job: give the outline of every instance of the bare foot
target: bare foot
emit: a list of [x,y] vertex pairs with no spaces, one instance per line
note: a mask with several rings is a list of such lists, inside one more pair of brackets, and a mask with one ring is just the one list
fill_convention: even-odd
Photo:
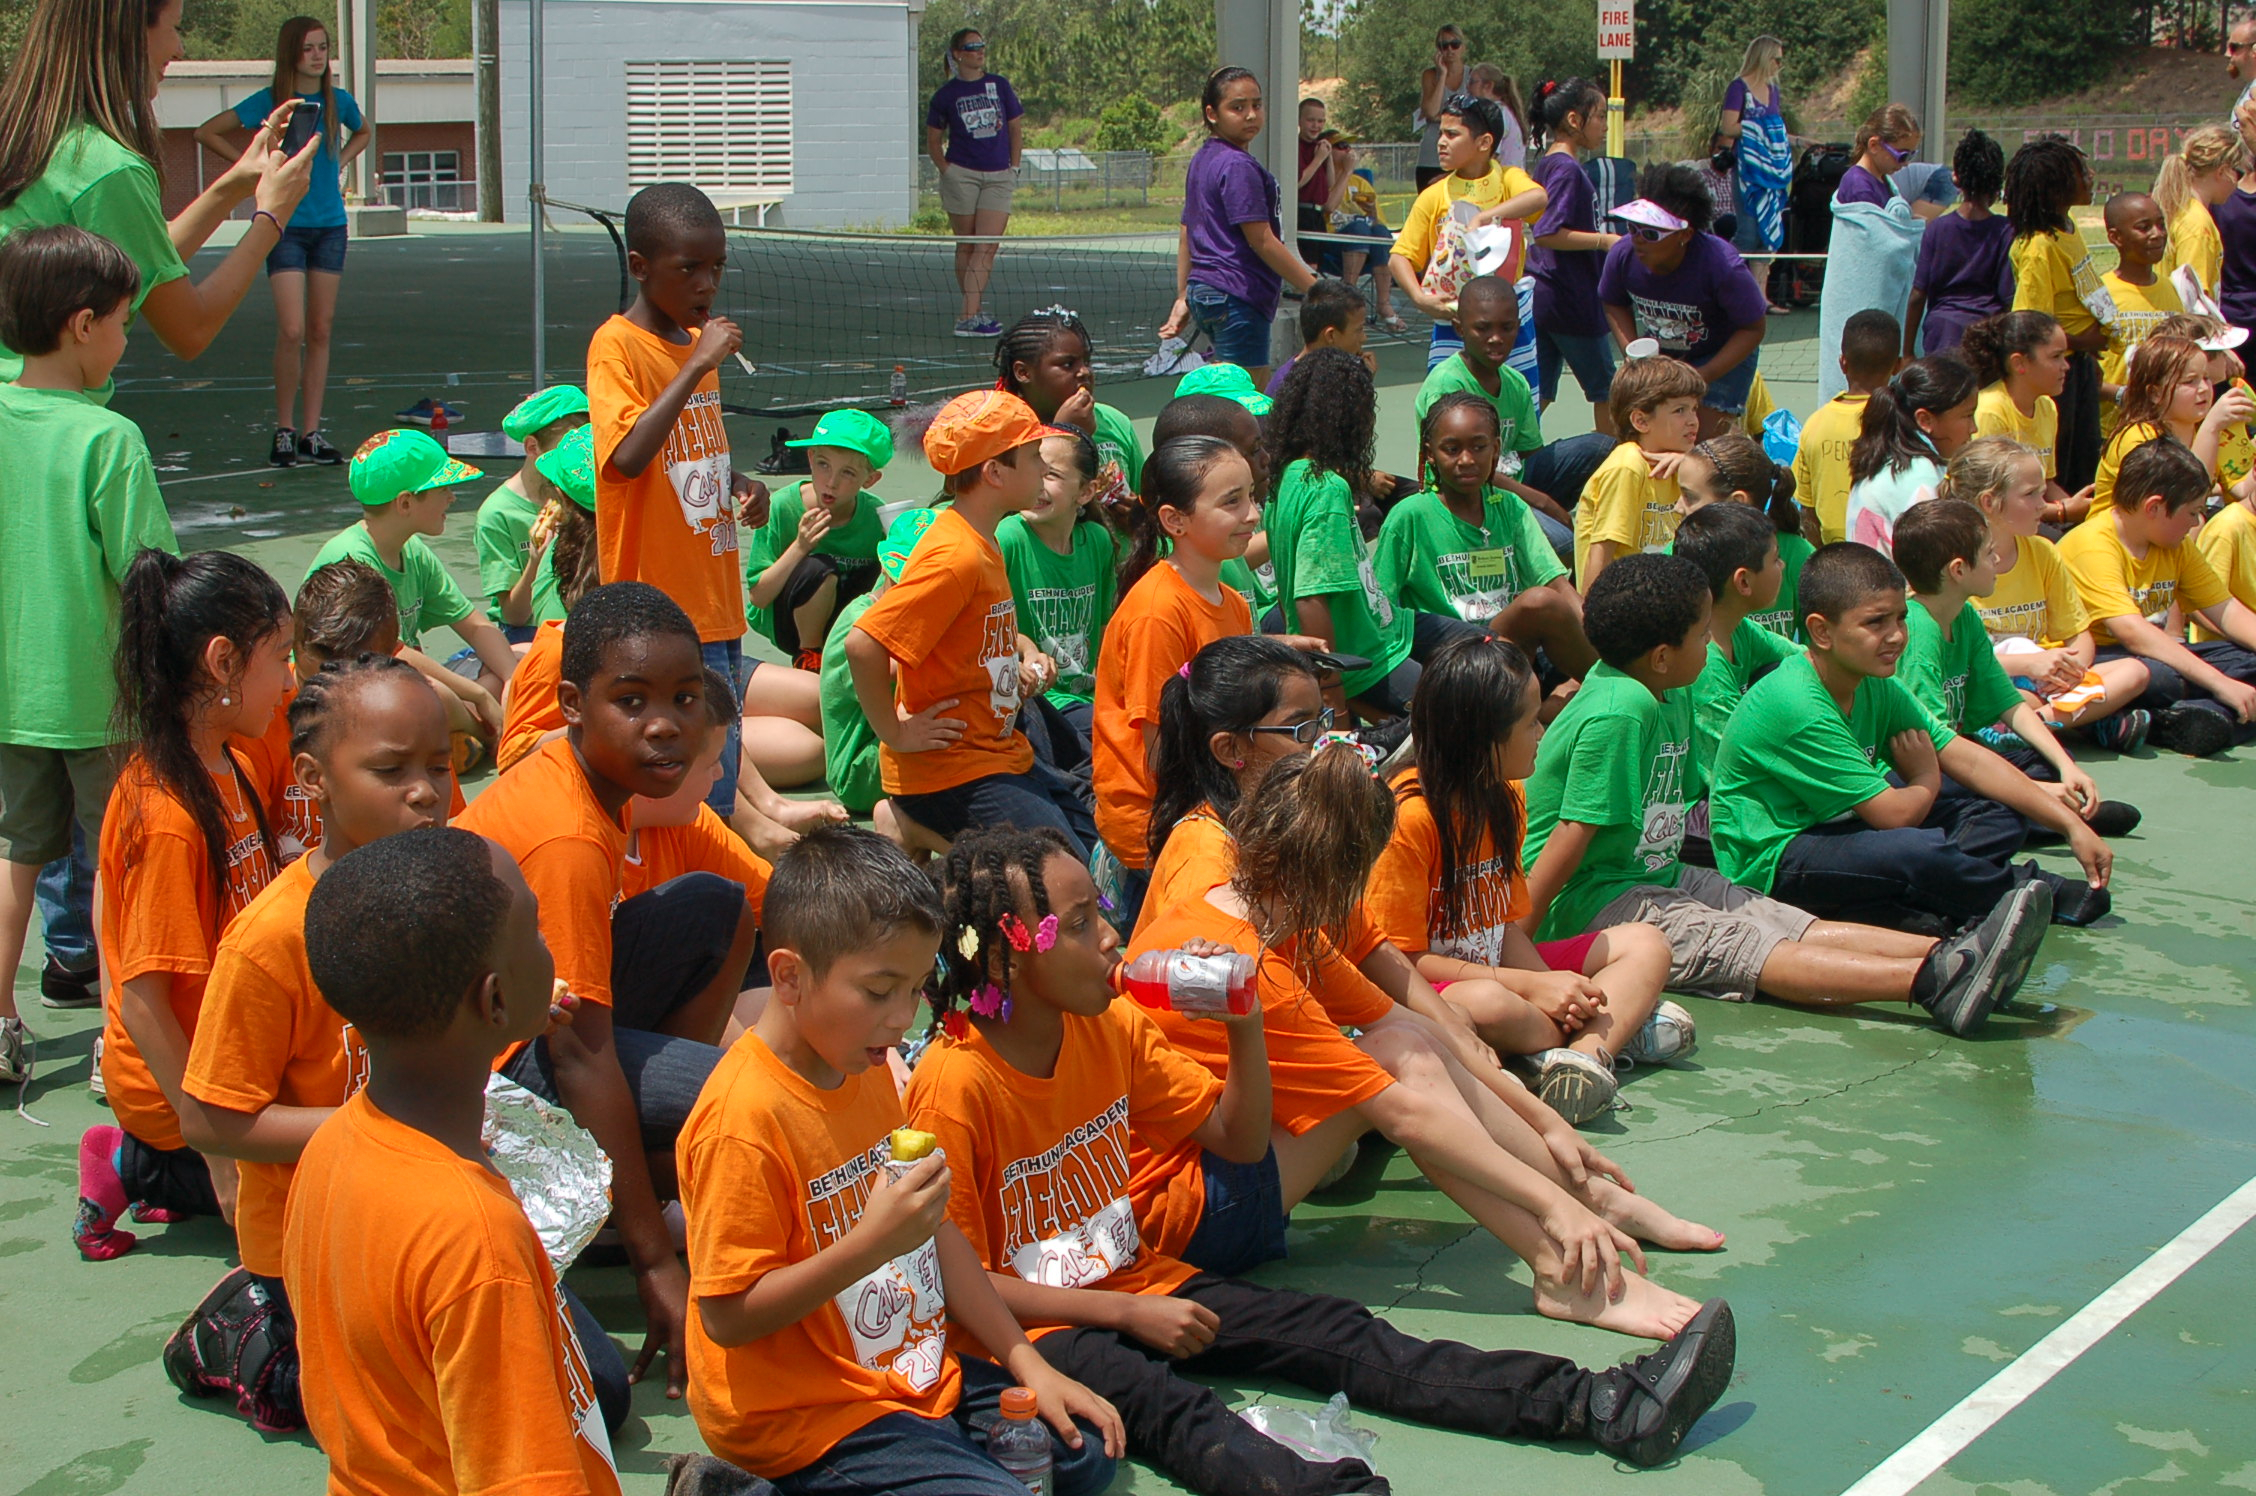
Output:
[[794,833],[802,833],[823,826],[849,823],[851,818],[846,809],[836,800],[801,800],[780,798],[777,804],[764,810],[763,814]]
[[1699,1303],[1625,1269],[1624,1292],[1619,1301],[1607,1302],[1602,1287],[1597,1293],[1583,1293],[1579,1283],[1559,1284],[1536,1275],[1534,1304],[1541,1315],[1627,1334],[1662,1340],[1672,1339],[1699,1310]]
[[1627,1192],[1611,1181],[1594,1175],[1585,1194],[1595,1212],[1610,1224],[1640,1240],[1670,1251],[1719,1251],[1725,1243],[1724,1234],[1706,1226],[1681,1219],[1647,1197]]
[[728,823],[754,853],[772,863],[776,860],[799,839],[800,831],[782,825],[752,806],[748,800],[741,799]]

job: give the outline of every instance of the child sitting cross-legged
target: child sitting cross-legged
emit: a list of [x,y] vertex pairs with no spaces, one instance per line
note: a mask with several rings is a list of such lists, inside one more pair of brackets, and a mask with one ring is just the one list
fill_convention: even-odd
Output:
[[872,586],[877,576],[876,551],[885,529],[878,512],[884,501],[872,488],[894,456],[893,437],[883,421],[863,410],[840,409],[825,413],[808,438],[785,442],[808,453],[809,476],[773,494],[767,519],[754,533],[745,553],[746,617],[752,629],[768,637],[803,670],[819,671],[822,644],[837,613]]
[[1586,484],[1575,512],[1575,574],[1577,587],[1586,596],[1606,566],[1626,555],[1666,549],[1679,521],[1677,467],[1699,437],[1701,399],[1707,386],[1688,363],[1658,355],[1626,361],[1615,374],[1610,399],[1615,425],[1623,439]]
[[1947,462],[1972,438],[1980,386],[1973,370],[1953,355],[1931,355],[1905,365],[1868,399],[1849,461],[1852,484],[1845,514],[1845,538],[1887,554],[1895,520],[1913,505],[1933,497],[1942,480]]
[[1686,517],[1714,503],[1729,502],[1752,507],[1766,515],[1774,528],[1782,575],[1775,595],[1761,610],[1749,615],[1757,626],[1790,640],[1799,636],[1800,624],[1795,605],[1800,571],[1815,548],[1803,535],[1802,508],[1796,500],[1796,480],[1792,469],[1773,461],[1756,440],[1740,432],[1725,432],[1697,444],[1679,467],[1679,510]]
[[2153,716],[2135,705],[2150,680],[2146,664],[2134,657],[2099,663],[2087,613],[2055,544],[2040,533],[2047,481],[2036,453],[2006,437],[1978,437],[1953,458],[1939,496],[1972,503],[1984,514],[1998,575],[1990,590],[1972,599],[1992,647],[2023,696],[2053,730],[2082,727],[2096,745],[2123,753],[2135,752],[2146,740]]
[[539,1490],[565,1496],[617,1496],[606,1418],[625,1416],[624,1380],[586,1354],[603,1332],[563,1289],[509,1182],[490,1164],[482,1137],[486,1085],[498,1056],[550,1027],[555,966],[542,937],[533,894],[507,850],[464,831],[434,827],[379,837],[336,861],[306,896],[303,963],[323,1002],[367,1047],[366,1085],[318,1124],[299,1157],[284,1218],[280,1261],[297,1327],[305,1418],[329,1463],[331,1489],[365,1491]]
[[[2211,366],[2214,356],[2197,341],[2157,331],[2129,353],[2119,406],[2120,421],[2102,452],[2095,477],[2089,517],[2096,520],[2117,504],[2122,468],[2130,453],[2160,436],[2168,435],[2191,450],[2217,487],[2226,474],[2224,453],[2235,432],[2245,445],[2245,424],[2256,414],[2256,400],[2241,381],[2226,382],[2220,396]],[[2133,493],[2127,501],[2136,504],[2144,497]]]
[[[1757,513],[1741,505],[1708,504],[1685,515],[1671,553],[1698,566],[1708,581],[1711,603],[1705,665],[1688,689],[1692,712],[1692,755],[1696,765],[1712,765],[1724,731],[1751,683],[1799,651],[1791,639],[1760,624],[1757,619],[1775,612],[1773,605],[1783,591],[1782,535]],[[1686,837],[1695,844],[1707,842],[1705,805],[1701,801],[1689,816]]]
[[[1479,1035],[1503,1053],[1533,1055],[1539,1068],[1537,1095],[1569,1121],[1581,1125],[1610,1110],[1617,1091],[1614,1060],[1662,1062],[1690,1052],[1694,1035],[1690,1014],[1659,996],[1671,962],[1667,939],[1651,926],[1630,924],[1543,946],[1532,944],[1517,922],[1525,914],[1526,888],[1519,853],[1526,818],[1518,784],[1534,769],[1542,693],[1527,658],[1507,641],[1489,639],[1449,646],[1423,678],[1410,715],[1417,764],[1395,776],[1396,826],[1372,873],[1365,903],[1377,925],[1449,1002],[1465,1007]],[[1500,988],[1507,1001],[1480,1000]]]
[[[2001,737],[1996,746],[2001,757],[2077,817],[2086,835],[2121,836],[2138,826],[2140,813],[2125,802],[2102,800],[2093,779],[2076,764],[2034,707],[2025,702],[1997,659],[1970,599],[1994,590],[1998,570],[1981,510],[1958,499],[1941,498],[1908,512],[1898,524],[1897,561],[1911,586],[1912,604],[1907,616],[1908,639],[1897,673],[1916,700],[1944,726],[1980,737],[1988,729],[2014,734],[2019,743]],[[2055,892],[2055,918],[2071,924],[2090,921],[2072,916],[2067,905],[2094,892],[2071,885]],[[1998,812],[2026,818],[2014,804],[1998,802]],[[2015,784],[2015,801],[2029,803],[2028,791]],[[1946,796],[1956,788],[1946,780]]]
[[[1205,941],[1261,955],[1257,976],[1270,1064],[1273,1162],[1238,1170],[1228,1189],[1239,1208],[1208,1215],[1202,1198],[1156,1200],[1140,1228],[1157,1249],[1212,1272],[1231,1275],[1283,1254],[1285,1219],[1358,1136],[1374,1127],[1399,1145],[1465,1212],[1532,1267],[1537,1313],[1655,1339],[1671,1338],[1693,1321],[1700,1305],[1645,1278],[1638,1236],[1675,1250],[1717,1251],[1722,1233],[1677,1217],[1619,1184],[1619,1170],[1523,1086],[1490,1089],[1443,1055],[1438,1074],[1421,1058],[1404,1082],[1380,1061],[1417,1032],[1415,1024],[1380,1022],[1351,1042],[1309,986],[1320,952],[1339,943],[1393,827],[1393,798],[1358,744],[1336,735],[1309,752],[1277,760],[1228,816],[1235,861],[1228,872],[1152,918],[1131,942],[1131,956]],[[1154,1016],[1170,1042],[1223,1079],[1233,1064],[1230,1045],[1213,1023],[1173,1011]],[[1626,1251],[1639,1271],[1622,1271]]]
[[1086,326],[1072,310],[1056,304],[1024,315],[997,340],[994,353],[998,390],[1022,398],[1044,424],[1090,437],[1098,462],[1091,502],[1096,515],[1109,525],[1120,525],[1141,484],[1143,452],[1132,423],[1122,411],[1096,398],[1092,343]]
[[[1821,548],[1804,570],[1802,608],[1810,646],[1750,689],[1725,732],[1714,769],[1711,805],[1717,869],[1734,881],[1820,915],[1907,926],[1950,926],[1987,919],[2039,889],[2045,917],[2088,915],[2108,880],[2112,855],[2071,812],[1984,746],[1934,719],[1895,676],[1908,639],[1906,583],[1892,562],[1869,547],[1847,542]],[[2066,836],[2084,869],[2088,889],[2070,890],[2065,879],[2031,865],[2011,867],[2026,829],[1990,816],[1987,801],[1999,801]],[[1944,774],[1972,794],[1943,794]]]
[[1137,1227],[1137,1203],[1161,1196],[1191,1201],[1236,1172],[1264,1164],[1270,1137],[1270,1078],[1261,1011],[1220,1020],[1231,1063],[1223,1081],[1172,1047],[1149,1016],[1113,996],[1120,949],[1086,869],[1055,834],[1000,828],[972,833],[952,849],[944,880],[946,965],[932,992],[944,1034],[925,1051],[904,1099],[914,1125],[936,1134],[954,1180],[948,1210],[1045,1361],[1108,1398],[1121,1410],[1128,1450],[1199,1493],[1385,1491],[1362,1461],[1313,1462],[1251,1428],[1194,1375],[1275,1376],[1319,1394],[1344,1393],[1359,1406],[1494,1437],[1588,1441],[1634,1465],[1664,1460],[1728,1380],[1736,1335],[1728,1304],[1714,1299],[1665,1347],[1620,1369],[1592,1373],[1556,1357],[1414,1339],[1347,1299],[1294,1292],[1203,1272],[1147,1243]]
[[[1668,989],[1741,1002],[1762,994],[1801,1006],[1822,1007],[1863,1002],[1914,1003],[1953,1033],[1971,1032],[2019,986],[2050,916],[2050,890],[2038,884],[2019,892],[1971,932],[1946,942],[1884,929],[1826,921],[1680,858],[1688,805],[1697,800],[1706,774],[1687,691],[1709,668],[1710,589],[1703,566],[1722,566],[1709,532],[1736,527],[1744,536],[1730,575],[1735,594],[1746,571],[1774,567],[1772,544],[1728,506],[1714,506],[1689,542],[1701,561],[1684,556],[1629,558],[1586,599],[1586,619],[1602,661],[1546,733],[1525,788],[1530,849],[1529,910],[1522,923],[1540,940],[1558,940],[1628,922],[1652,923],[1668,936],[1673,954]],[[1763,633],[1745,624],[1742,610],[1734,641]]]
[[[888,1493],[919,1484],[968,1496],[1004,1496],[1025,1490],[986,1455],[980,1422],[1014,1383],[1031,1391],[1048,1426],[1058,1496],[1092,1496],[1110,1484],[1123,1435],[1113,1407],[1036,1355],[949,1212],[953,1160],[939,1153],[893,1168],[889,1140],[907,1122],[887,1060],[914,1020],[947,924],[933,884],[888,840],[842,827],[811,832],[780,859],[766,907],[772,1000],[709,1076],[676,1150],[694,1272],[690,1325],[691,1407],[706,1445],[719,1457],[797,1493]],[[959,1356],[948,1344],[955,1331],[985,1354]]]

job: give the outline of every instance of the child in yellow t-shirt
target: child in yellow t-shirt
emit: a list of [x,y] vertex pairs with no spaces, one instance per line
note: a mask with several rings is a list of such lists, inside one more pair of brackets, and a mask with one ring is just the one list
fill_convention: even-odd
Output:
[[2084,154],[2064,137],[2048,136],[2024,145],[2009,162],[2004,189],[2015,234],[2009,254],[2017,281],[2013,309],[2044,311],[2058,320],[2066,334],[2071,366],[2066,386],[2059,397],[2061,437],[2056,473],[2071,490],[2091,481],[2100,449],[2100,373],[2095,355],[2106,346],[2117,312],[2069,211],[2092,200],[2092,176]]
[[[1462,344],[1452,325],[1457,310],[1453,287],[1438,295],[1429,292],[1424,282],[1443,244],[1446,227],[1454,219],[1467,229],[1512,223],[1521,246],[1520,230],[1542,213],[1549,199],[1544,189],[1521,168],[1501,165],[1495,155],[1506,129],[1501,107],[1490,100],[1457,94],[1444,109],[1438,121],[1440,164],[1450,173],[1430,183],[1413,202],[1388,258],[1390,275],[1419,311],[1434,319],[1428,367],[1437,365]],[[1517,281],[1525,248],[1516,248],[1513,262],[1499,270],[1509,281]],[[1461,279],[1472,279],[1475,273],[1468,263]]]
[[1676,465],[1698,438],[1700,403],[1707,385],[1687,363],[1664,355],[1630,360],[1615,373],[1609,398],[1617,430],[1627,436],[1587,482],[1575,512],[1575,566],[1577,586],[1585,592],[1607,564],[1625,554],[1664,550],[1673,537],[1679,515]]
[[[2244,484],[2251,491],[2239,494],[2197,531],[2193,545],[2225,584],[2235,604],[2256,612],[2256,487]],[[2195,642],[2208,642],[2226,637],[2197,615],[2191,622]]]
[[2103,395],[2102,432],[2112,434],[2118,414],[2114,404],[2125,378],[2128,355],[2168,317],[2184,312],[2181,298],[2162,266],[2168,255],[2167,234],[2163,211],[2151,196],[2130,191],[2112,196],[2105,207],[2106,232],[2118,255],[2118,267],[2101,275],[2119,315],[2110,329],[2110,340],[2099,352]]
[[[2247,340],[2248,330],[2229,326],[2220,318],[2209,314],[2183,313],[2163,319],[2150,336],[2183,338],[2196,344],[2206,355],[2209,382],[2220,390],[2220,399],[2233,392],[2248,397],[2256,409],[2256,393],[2246,380],[2243,362],[2237,351]],[[2234,498],[2256,467],[2256,444],[2246,420],[2232,420],[2220,426],[2214,473],[2227,499]]]
[[2007,437],[2034,453],[2044,471],[2044,522],[2060,526],[2076,523],[2090,510],[2089,489],[2071,495],[2057,482],[2059,430],[2058,400],[2069,374],[2068,340],[2059,322],[2048,313],[2019,309],[1975,322],[1964,335],[1959,354],[1973,367],[1983,388],[1976,405],[1975,435]]
[[[1852,482],[1849,468],[1850,452],[1861,430],[1864,409],[1871,393],[1889,380],[1899,366],[1900,329],[1896,319],[1884,310],[1868,309],[1854,313],[1844,325],[1839,358],[1847,389],[1813,413],[1803,425],[1799,447],[1792,464],[1796,492],[1806,506],[1804,536],[1817,544],[1846,540],[1846,509]],[[1810,519],[1815,521],[1816,534],[1808,533]]]

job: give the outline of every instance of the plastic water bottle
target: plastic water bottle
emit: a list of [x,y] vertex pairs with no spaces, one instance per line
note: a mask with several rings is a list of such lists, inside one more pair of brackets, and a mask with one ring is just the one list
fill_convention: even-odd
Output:
[[1252,1012],[1257,1000],[1256,982],[1257,962],[1253,956],[1233,952],[1212,956],[1193,955],[1179,950],[1145,952],[1118,968],[1118,984],[1127,996],[1146,1008],[1206,1016],[1241,1015]]
[[1049,1429],[1037,1419],[1037,1396],[1033,1390],[1015,1386],[1003,1392],[1000,1401],[1001,1417],[989,1435],[988,1454],[1003,1470],[1027,1488],[1035,1496],[1050,1496],[1052,1463]]
[[443,399],[434,400],[430,429],[435,433],[442,433],[448,429],[450,423],[446,405]]
[[907,405],[908,385],[905,366],[897,364],[893,369],[890,379],[889,392],[890,404],[895,407],[901,407]]

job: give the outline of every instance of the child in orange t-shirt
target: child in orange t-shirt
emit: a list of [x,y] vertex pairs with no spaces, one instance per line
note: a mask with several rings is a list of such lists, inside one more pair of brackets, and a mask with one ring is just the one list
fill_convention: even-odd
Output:
[[614,1216],[656,1339],[669,1346],[668,1392],[678,1394],[687,1378],[679,1341],[689,1285],[673,1247],[646,1158],[670,1147],[719,1051],[753,948],[768,866],[739,845],[721,865],[704,867],[627,898],[627,805],[636,795],[662,801],[683,785],[716,730],[694,626],[681,609],[648,584],[628,582],[596,587],[583,597],[564,625],[559,696],[568,736],[550,742],[498,779],[471,804],[458,823],[510,850],[539,899],[539,917],[562,979],[581,1003],[572,1025],[513,1051],[503,1069],[509,1078],[570,1110],[613,1160]]
[[[1050,1367],[1030,1346],[947,1213],[952,1177],[942,1156],[890,1168],[889,1138],[905,1119],[886,1061],[912,1022],[939,948],[943,912],[930,882],[895,845],[867,831],[826,828],[809,834],[779,861],[767,904],[773,1000],[711,1076],[677,1143],[678,1166],[694,1267],[691,1406],[706,1444],[723,1459],[793,1490],[796,1475],[829,1492],[897,1490],[892,1478],[911,1475],[966,1496],[1004,1496],[1024,1489],[983,1454],[972,1424],[1014,1384],[1031,1390],[1052,1431],[1053,1494],[1087,1496],[1110,1484],[1122,1434],[1114,1409]],[[969,1334],[1003,1364],[955,1355],[947,1345],[952,1328]]]
[[1083,792],[1053,766],[1037,760],[1027,737],[1016,725],[1022,701],[1050,687],[1057,667],[1020,631],[1006,564],[995,537],[1000,520],[1031,505],[1044,479],[1039,443],[1048,430],[1019,397],[993,389],[961,395],[942,408],[923,440],[927,460],[945,479],[950,502],[925,532],[902,576],[847,630],[844,645],[857,697],[878,740],[883,787],[899,811],[945,839],[981,824],[1051,825],[1067,832],[1085,852],[1097,843],[1096,828]]
[[914,1125],[936,1135],[950,1168],[970,1186],[950,1191],[950,1217],[977,1251],[1001,1297],[1051,1365],[1098,1390],[1122,1410],[1130,1452],[1195,1490],[1325,1494],[1370,1489],[1371,1471],[1362,1462],[1314,1463],[1256,1431],[1191,1375],[1275,1376],[1321,1395],[1345,1393],[1359,1406],[1488,1435],[1553,1440],[1575,1433],[1637,1465],[1661,1462],[1729,1380],[1735,1334],[1728,1307],[1717,1300],[1697,1323],[1642,1363],[1595,1374],[1557,1357],[1423,1341],[1401,1333],[1352,1300],[1276,1289],[1200,1271],[1141,1241],[1134,1202],[1156,1191],[1196,1197],[1206,1191],[1201,1155],[1241,1175],[1264,1164],[1269,1140],[1269,1076],[1262,1014],[1220,1019],[1231,1059],[1226,1083],[1172,1049],[1142,1010],[1113,996],[1120,947],[1088,872],[1053,833],[1000,828],[973,833],[954,846],[943,879],[948,946],[981,954],[947,967],[931,996],[945,1034],[926,1049],[904,1098]]
[[1123,872],[1112,898],[1114,915],[1125,926],[1134,924],[1143,902],[1150,864],[1150,816],[1155,790],[1151,766],[1163,687],[1204,646],[1219,638],[1252,633],[1251,608],[1243,595],[1220,579],[1224,562],[1243,557],[1261,522],[1250,466],[1229,443],[1212,436],[1191,436],[1166,443],[1145,462],[1139,505],[1133,510],[1135,539],[1122,571],[1123,594],[1103,637],[1096,672],[1092,762],[1099,831]]
[[[1284,1213],[1300,1202],[1358,1135],[1375,1128],[1399,1144],[1467,1213],[1532,1266],[1538,1313],[1623,1332],[1667,1339],[1689,1324],[1701,1306],[1642,1277],[1643,1257],[1632,1235],[1678,1250],[1714,1250],[1722,1235],[1677,1217],[1618,1183],[1619,1170],[1521,1086],[1492,1090],[1446,1054],[1440,1057],[1452,1085],[1436,1089],[1397,1082],[1378,1060],[1404,1039],[1403,1027],[1383,1025],[1351,1043],[1308,990],[1303,963],[1282,953],[1342,927],[1393,827],[1393,799],[1358,745],[1342,736],[1275,763],[1228,817],[1238,854],[1231,880],[1161,914],[1132,943],[1131,954],[1171,950],[1200,939],[1262,955],[1258,974],[1270,1059],[1277,1183],[1265,1236],[1247,1222],[1211,1241],[1198,1223],[1173,1217],[1141,1223],[1158,1248],[1218,1274],[1236,1272],[1282,1252]],[[1231,1061],[1212,1024],[1169,1011],[1154,1016],[1172,1043],[1219,1075]],[[1619,1252],[1635,1258],[1641,1273],[1622,1273]]]
[[531,893],[507,851],[463,831],[432,827],[383,836],[338,859],[311,888],[304,915],[304,960],[323,1000],[367,1045],[368,1083],[315,1128],[300,1157],[285,1213],[281,1259],[298,1333],[304,1415],[330,1466],[329,1489],[384,1496],[513,1489],[565,1496],[618,1496],[604,1412],[625,1416],[625,1382],[583,1353],[602,1332],[562,1293],[552,1265],[507,1180],[488,1163],[481,1135],[487,1072],[505,1046],[529,1041],[550,1024],[554,965],[540,935]]
[[1365,904],[1396,946],[1411,955],[1421,975],[1467,1011],[1480,1036],[1503,1053],[1535,1056],[1538,1094],[1571,1123],[1587,1123],[1609,1107],[1616,1092],[1613,1061],[1617,1054],[1651,1064],[1675,1058],[1693,1047],[1693,1019],[1677,1004],[1659,1000],[1671,966],[1668,940],[1650,925],[1628,924],[1547,945],[1533,944],[1518,924],[1530,906],[1519,852],[1526,816],[1519,782],[1532,772],[1541,731],[1541,689],[1526,656],[1508,641],[1488,639],[1453,644],[1430,663],[1411,708],[1417,765],[1394,778],[1395,830],[1372,872]]
[[[734,321],[710,314],[728,259],[725,228],[711,201],[693,185],[662,183],[639,191],[628,203],[625,223],[628,269],[640,288],[633,306],[600,325],[589,344],[587,388],[594,446],[599,574],[609,581],[644,581],[660,588],[690,616],[706,659],[741,693],[745,680],[741,642],[745,627],[738,526],[766,521],[766,489],[732,470],[717,371],[741,349],[742,335]],[[726,818],[735,807],[735,729],[711,803]]]
[[230,921],[273,879],[280,865],[264,809],[272,791],[232,743],[262,737],[289,686],[289,606],[282,589],[256,564],[226,551],[176,557],[151,549],[133,559],[122,584],[119,643],[122,712],[138,745],[119,775],[104,822],[98,854],[101,944],[106,985],[100,1068],[115,1122],[86,1129],[79,1150],[79,1205],[71,1236],[83,1257],[99,1262],[124,1254],[136,1239],[115,1224],[130,1203],[144,1223],[217,1213],[234,1192],[231,1167],[215,1174],[182,1137],[176,1107],[215,949]]

